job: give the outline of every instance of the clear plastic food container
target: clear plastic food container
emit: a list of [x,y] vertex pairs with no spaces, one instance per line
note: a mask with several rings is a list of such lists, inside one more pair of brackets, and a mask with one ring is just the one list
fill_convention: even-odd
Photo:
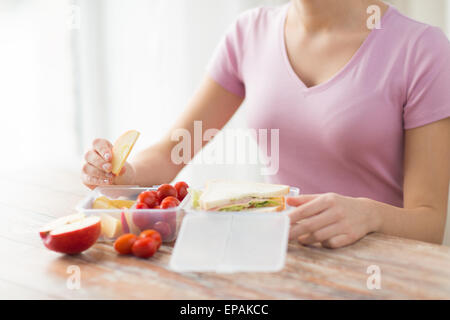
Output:
[[135,205],[130,208],[107,208],[93,209],[94,201],[99,198],[105,197],[111,200],[130,200],[135,201],[140,193],[150,190],[157,190],[158,186],[147,188],[142,188],[134,186],[113,186],[111,187],[99,187],[90,192],[89,195],[78,204],[77,210],[88,216],[91,215],[100,216],[102,225],[102,232],[100,240],[107,241],[113,241],[121,235],[125,233],[132,233],[138,235],[141,231],[149,229],[157,230],[161,234],[163,242],[173,242],[176,238],[180,219],[179,214],[182,210],[182,205],[189,200],[187,196],[178,207],[166,209],[134,209]]
[[[184,212],[188,213],[189,212],[212,212],[210,211],[205,211],[198,209],[194,209],[193,206],[190,195],[189,193],[180,205]],[[285,197],[285,198],[297,196],[300,194],[300,189],[295,187],[290,187],[290,192]],[[286,209],[282,211],[278,212],[274,212],[275,214],[286,213],[292,210],[292,207],[286,204]],[[251,211],[237,211],[234,213],[243,213],[241,212],[251,213]],[[234,212],[232,211],[227,211],[232,213]]]
[[[290,220],[287,214],[294,208],[287,206],[282,212],[261,212],[257,213],[250,211],[230,212],[205,211],[193,209],[191,199],[186,197],[182,207],[186,213],[171,257],[170,264],[171,269],[178,272],[215,272],[222,273],[245,272],[277,272],[284,268],[289,234]],[[291,187],[287,197],[297,196],[300,192],[299,188]]]

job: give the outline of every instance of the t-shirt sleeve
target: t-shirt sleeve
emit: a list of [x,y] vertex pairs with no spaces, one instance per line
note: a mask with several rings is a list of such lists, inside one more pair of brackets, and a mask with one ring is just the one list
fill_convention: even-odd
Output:
[[445,118],[450,117],[450,43],[446,36],[439,28],[433,27],[428,27],[420,36],[415,46],[411,63],[408,67],[409,71],[406,102],[404,106],[404,129],[410,129],[422,126]]
[[248,24],[249,14],[246,12],[240,15],[230,27],[218,45],[207,68],[208,75],[215,81],[228,91],[241,97],[245,97],[245,85],[242,76],[241,68],[244,50],[244,38],[246,31],[246,27]]

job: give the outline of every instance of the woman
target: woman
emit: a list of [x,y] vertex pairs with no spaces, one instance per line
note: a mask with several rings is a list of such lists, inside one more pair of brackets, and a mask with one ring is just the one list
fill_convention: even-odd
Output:
[[[294,0],[287,5],[277,8],[259,8],[242,14],[225,36],[210,65],[208,75],[174,128],[185,128],[193,132],[193,120],[202,120],[204,128],[222,128],[245,99],[252,116],[248,124],[254,128],[280,128],[280,169],[271,181],[300,186],[305,195],[288,199],[289,204],[298,207],[291,213],[291,237],[306,245],[320,243],[325,247],[336,248],[349,245],[373,231],[436,243],[442,243],[446,214],[449,180],[450,143],[450,45],[446,37],[439,29],[411,20],[381,1],[349,0]],[[141,152],[132,163],[128,163],[119,177],[111,175],[111,143],[102,139],[95,140],[91,151],[87,152],[83,175],[84,183],[90,187],[106,184],[129,184],[152,185],[171,181],[183,167],[170,162],[170,151],[177,142],[171,141],[169,133],[161,142]],[[380,10],[380,29],[369,30],[367,8],[375,4]]]

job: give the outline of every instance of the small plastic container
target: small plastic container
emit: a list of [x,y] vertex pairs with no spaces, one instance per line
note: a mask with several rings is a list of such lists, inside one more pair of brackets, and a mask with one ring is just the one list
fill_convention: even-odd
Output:
[[87,215],[92,215],[99,216],[102,220],[102,224],[118,223],[120,229],[111,236],[107,236],[103,230],[100,240],[107,241],[113,241],[123,233],[132,233],[137,235],[144,230],[151,229],[157,230],[161,234],[163,242],[171,242],[176,239],[179,225],[179,214],[183,205],[189,199],[184,199],[182,203],[177,208],[161,209],[135,209],[134,206],[129,209],[93,209],[93,204],[96,199],[103,196],[109,199],[131,200],[135,201],[140,193],[150,190],[157,190],[158,186],[147,188],[142,188],[134,186],[114,186],[110,187],[99,187],[90,192],[89,195],[78,204],[77,210]]
[[[287,206],[282,212],[254,212],[250,211],[230,212],[205,211],[192,208],[192,201],[187,196],[181,205],[185,214],[183,223],[180,229],[179,236],[173,251],[170,262],[171,269],[178,272],[212,272],[223,273],[246,272],[277,272],[284,269],[288,240],[290,220],[287,214],[294,208]],[[290,192],[286,197],[298,196],[300,192],[299,188],[291,187]]]
[[[191,212],[209,212],[202,210],[193,208],[191,199],[189,193],[180,205],[184,212],[188,213]],[[290,192],[284,198],[298,196],[300,193],[300,189],[295,187],[290,187]],[[286,204],[286,209],[282,211],[278,212],[274,212],[277,214],[284,213],[286,213],[292,210],[292,209],[293,208]],[[245,211],[243,212],[250,213],[251,213],[251,211]],[[244,211],[239,211],[241,212],[234,212],[236,213],[241,213]],[[227,211],[232,213],[233,213],[233,211]]]

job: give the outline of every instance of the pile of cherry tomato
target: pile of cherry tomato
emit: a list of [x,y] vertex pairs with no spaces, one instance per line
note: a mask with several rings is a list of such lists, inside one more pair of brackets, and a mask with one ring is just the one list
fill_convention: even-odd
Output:
[[[186,182],[177,182],[174,186],[166,184],[161,185],[156,191],[152,190],[143,192],[138,196],[137,200],[136,209],[167,209],[177,207],[186,196],[188,192],[188,186]],[[133,214],[133,223],[141,230],[152,229],[158,231],[164,241],[171,241],[173,240],[176,228],[176,212],[168,212],[162,213],[157,211],[155,212],[140,212],[138,211]]]
[[146,191],[141,193],[138,197],[137,202],[136,209],[166,209],[174,207],[177,207],[187,194],[188,186],[186,182],[178,182],[173,186],[169,184],[164,184],[160,186],[156,191]]
[[162,240],[160,233],[154,230],[145,230],[138,236],[129,233],[121,236],[115,241],[114,245],[114,249],[120,254],[125,255],[132,254],[137,257],[144,258],[148,258],[152,257],[161,246]]

